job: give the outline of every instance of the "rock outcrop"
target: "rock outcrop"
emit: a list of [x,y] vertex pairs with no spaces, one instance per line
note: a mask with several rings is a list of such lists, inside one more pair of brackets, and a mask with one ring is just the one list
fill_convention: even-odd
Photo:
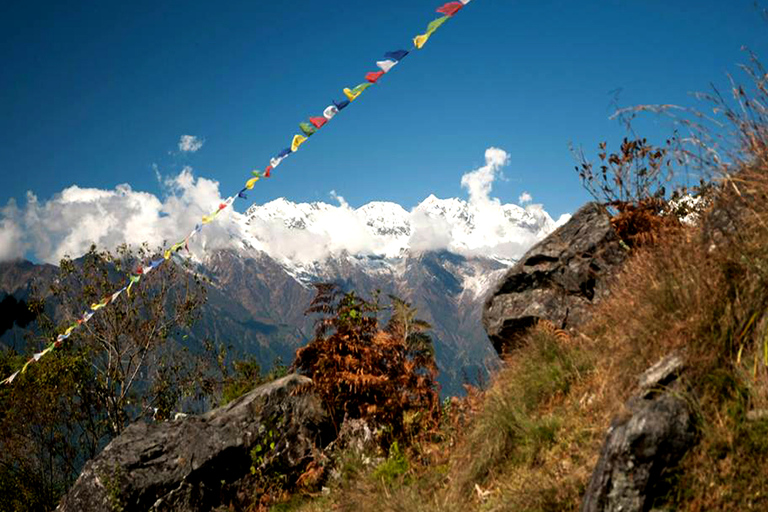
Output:
[[607,212],[595,203],[587,203],[570,220],[528,251],[515,266],[511,268],[487,298],[483,312],[483,325],[498,354],[516,348],[522,335],[539,319],[549,320],[556,326],[564,329],[579,325],[589,317],[589,311],[606,293],[610,279],[626,260],[627,252],[611,225]]
[[640,393],[626,404],[631,414],[627,417],[615,419],[610,429],[582,503],[582,512],[643,512],[650,509],[656,496],[663,493],[663,475],[676,466],[683,456],[696,440],[696,432],[693,419],[687,403],[675,393],[668,392],[667,386],[675,386],[677,376],[684,366],[680,356],[674,355],[664,359],[643,373],[639,379]]
[[296,478],[311,459],[314,452],[331,440],[333,429],[319,400],[311,391],[311,379],[293,374],[257,388],[229,404],[205,414],[157,424],[135,423],[115,439],[94,459],[86,464],[78,480],[62,500],[57,509],[62,512],[90,512],[116,510],[191,511],[207,511],[233,500],[240,481],[252,472],[251,468],[278,469],[287,479]]

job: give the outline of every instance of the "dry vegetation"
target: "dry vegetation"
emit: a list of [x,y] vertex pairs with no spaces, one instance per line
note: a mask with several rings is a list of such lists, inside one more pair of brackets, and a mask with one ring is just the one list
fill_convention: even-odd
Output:
[[[733,85],[734,108],[717,93],[709,96],[733,129],[729,146],[707,146],[706,151],[674,153],[717,179],[701,189],[709,194],[695,224],[666,220],[670,208],[656,208],[660,194],[631,197],[627,206],[616,209],[615,228],[632,243],[632,256],[615,282],[609,299],[600,305],[591,323],[576,333],[565,333],[544,322],[530,332],[526,344],[512,355],[487,391],[471,390],[467,398],[446,403],[440,429],[431,439],[417,438],[377,464],[365,465],[361,457],[345,459],[338,478],[329,480],[330,492],[316,498],[296,496],[275,510],[452,510],[577,511],[611,419],[624,413],[624,404],[636,390],[638,374],[672,350],[685,354],[684,395],[695,413],[700,441],[661,484],[655,505],[676,510],[768,510],[768,396],[768,118],[762,105],[768,104],[764,71],[755,60],[747,70],[755,82],[750,90]],[[647,150],[657,164],[665,155]],[[694,142],[714,141],[699,133]],[[697,123],[686,124],[694,130],[702,129]]]

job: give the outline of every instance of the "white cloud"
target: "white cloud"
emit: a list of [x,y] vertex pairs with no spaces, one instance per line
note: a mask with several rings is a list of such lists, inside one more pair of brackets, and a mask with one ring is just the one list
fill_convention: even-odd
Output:
[[204,140],[192,135],[181,135],[178,145],[179,150],[183,152],[189,152],[194,153],[201,149],[204,143]]
[[485,151],[486,165],[468,173],[462,176],[461,183],[462,188],[467,188],[469,195],[470,203],[478,203],[487,202],[492,188],[492,184],[497,174],[509,161],[509,156],[506,151],[498,148],[491,147]]
[[525,208],[512,204],[502,204],[499,199],[491,196],[493,184],[510,160],[505,150],[490,147],[485,154],[485,165],[466,173],[460,183],[468,191],[469,201],[457,199],[439,199],[431,195],[409,212],[394,203],[370,203],[355,210],[334,190],[329,194],[340,204],[336,206],[323,203],[297,204],[281,199],[253,208],[253,218],[248,229],[253,245],[273,256],[302,263],[307,263],[345,252],[356,254],[372,254],[395,258],[404,249],[419,252],[445,249],[468,256],[490,255],[506,258],[518,258],[532,245],[555,228],[555,223],[541,205],[528,204]]
[[[346,252],[352,254],[380,254],[384,249],[386,241],[375,236],[366,225],[364,216],[357,210],[351,208],[344,198],[331,191],[331,196],[338,201],[339,207],[323,203],[305,204],[296,205],[281,198],[262,206],[263,214],[275,213],[274,217],[261,218],[249,226],[248,232],[259,241],[255,245],[274,257],[283,258],[305,263],[320,260],[329,255]],[[298,222],[306,224],[303,229],[296,229]]]
[[450,247],[452,240],[452,227],[447,219],[440,217],[431,216],[419,209],[415,209],[411,212],[410,219],[411,235],[408,241],[408,247],[412,250],[418,252],[446,249]]
[[2,217],[0,220],[0,261],[14,260],[23,257],[25,251],[25,247],[22,230],[18,223],[18,218],[19,212],[15,200],[11,199],[6,207],[0,210]]
[[[41,261],[56,264],[65,254],[76,258],[86,252],[92,243],[111,249],[123,243],[137,245],[146,242],[153,248],[161,246],[165,242],[173,243],[185,237],[200,220],[203,215],[213,212],[221,202],[218,183],[207,179],[194,177],[190,168],[185,168],[176,176],[166,180],[167,195],[163,200],[152,194],[133,190],[128,184],[119,185],[112,190],[105,190],[70,186],[46,201],[40,201],[32,192],[28,192],[26,205],[20,209],[12,200],[0,212],[0,261],[28,254]],[[211,223],[189,247],[194,250],[230,246],[232,238],[228,231],[238,227],[231,222],[231,208],[220,213],[216,223]]]
[[[555,223],[542,206],[519,199],[527,205],[504,204],[491,195],[494,183],[509,160],[508,153],[496,147],[485,151],[485,165],[463,174],[460,185],[468,191],[468,200],[428,198],[409,212],[394,203],[372,203],[354,210],[341,195],[332,190],[331,196],[339,205],[321,203],[297,204],[281,199],[255,207],[254,219],[247,224],[244,216],[227,208],[190,243],[193,256],[203,257],[207,249],[240,247],[243,240],[275,257],[308,263],[346,252],[351,254],[397,256],[402,250],[423,251],[447,249],[465,255],[492,255],[505,258],[518,258],[529,247],[570,217],[566,214]],[[12,199],[0,212],[0,261],[28,255],[38,260],[56,264],[65,255],[79,257],[94,243],[99,247],[112,249],[123,243],[137,245],[146,242],[153,248],[177,242],[190,232],[205,214],[213,213],[222,201],[218,182],[193,175],[191,167],[185,167],[178,175],[162,177],[155,169],[164,192],[162,197],[134,190],[126,183],[109,190],[71,186],[47,200],[40,201],[32,192],[28,193],[26,204],[20,207]]]
[[519,197],[518,199],[518,203],[523,206],[532,202],[533,200],[532,196],[527,192],[524,191]]

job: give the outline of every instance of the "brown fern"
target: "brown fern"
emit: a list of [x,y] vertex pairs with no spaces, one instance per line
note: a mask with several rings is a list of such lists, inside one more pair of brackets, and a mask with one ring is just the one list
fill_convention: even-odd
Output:
[[317,285],[317,295],[306,313],[319,313],[314,339],[297,351],[293,367],[314,380],[314,388],[326,404],[337,426],[345,417],[366,419],[376,425],[388,427],[393,440],[404,435],[403,415],[408,411],[421,411],[425,423],[434,422],[440,411],[436,380],[437,372],[431,340],[424,330],[428,324],[415,318],[415,310],[406,302],[393,298],[395,313],[384,331],[379,328],[377,316],[380,307],[351,293],[342,294],[336,285]]

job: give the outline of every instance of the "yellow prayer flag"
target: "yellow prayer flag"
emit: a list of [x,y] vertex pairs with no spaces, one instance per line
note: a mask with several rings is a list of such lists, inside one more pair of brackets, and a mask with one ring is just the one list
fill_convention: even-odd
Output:
[[292,142],[291,148],[292,152],[293,152],[297,151],[301,144],[303,144],[307,139],[308,138],[301,135],[295,135]]
[[363,91],[372,85],[371,83],[364,83],[357,86],[353,89],[345,88],[343,91],[348,98],[350,102],[355,100]]
[[255,177],[253,178],[252,178],[246,182],[246,188],[249,190],[253,189],[255,184],[260,178],[259,177]]
[[350,101],[354,101],[360,93],[354,93],[348,88],[344,88],[343,91],[344,93]]

